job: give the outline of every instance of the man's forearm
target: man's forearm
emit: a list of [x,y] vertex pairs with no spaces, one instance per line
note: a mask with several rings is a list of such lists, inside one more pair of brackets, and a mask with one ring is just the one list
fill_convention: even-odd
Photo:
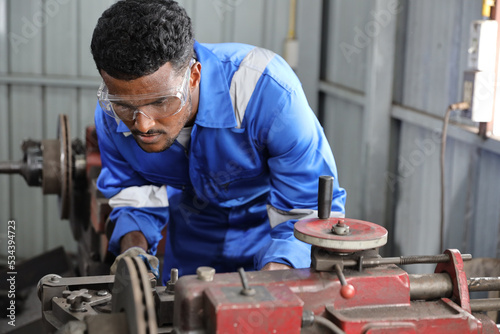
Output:
[[121,253],[132,247],[140,247],[147,251],[149,247],[148,248],[148,243],[146,239],[142,233],[138,231],[133,231],[124,235],[121,239],[120,243],[120,247]]

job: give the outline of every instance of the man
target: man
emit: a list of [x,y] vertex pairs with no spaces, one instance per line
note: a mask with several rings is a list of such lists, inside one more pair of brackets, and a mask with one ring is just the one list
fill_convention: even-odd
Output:
[[322,129],[309,106],[297,77],[282,58],[267,50],[243,44],[218,44],[204,45],[194,41],[190,18],[176,2],[164,0],[128,0],[118,2],[105,11],[97,24],[92,39],[91,50],[103,82],[99,89],[95,120],[103,166],[98,182],[99,189],[108,197],[113,208],[110,218],[115,224],[109,247],[114,254],[137,255],[153,260],[163,227],[168,223],[163,281],[168,281],[170,268],[179,268],[179,275],[195,273],[197,266],[212,266],[219,272],[235,271],[240,267],[250,270],[268,270],[306,267],[310,266],[310,246],[293,237],[293,224],[301,217],[316,217],[318,179],[320,175],[332,175],[334,179],[332,211],[338,216],[344,213],[345,191],[339,187],[334,159]]

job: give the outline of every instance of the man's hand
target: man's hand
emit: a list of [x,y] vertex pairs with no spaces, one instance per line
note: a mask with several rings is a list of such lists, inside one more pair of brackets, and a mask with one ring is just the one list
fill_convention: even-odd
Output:
[[113,275],[115,274],[117,269],[118,263],[122,258],[127,257],[140,257],[145,262],[147,269],[153,273],[158,280],[159,276],[159,262],[158,258],[152,255],[146,253],[144,249],[140,247],[131,247],[117,257],[114,262],[110,269],[110,274]]
[[284,264],[273,262],[268,262],[261,270],[261,271],[265,271],[280,270],[293,269],[293,267]]

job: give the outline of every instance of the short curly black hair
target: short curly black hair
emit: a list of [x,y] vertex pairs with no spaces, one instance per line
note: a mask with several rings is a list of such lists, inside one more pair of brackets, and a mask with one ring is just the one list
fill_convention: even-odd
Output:
[[160,67],[170,61],[174,70],[180,70],[193,55],[194,36],[190,19],[185,10],[172,0],[123,0],[117,2],[105,11],[99,19],[92,36],[91,51],[98,70],[102,70],[114,78],[122,80],[132,80],[156,72]]

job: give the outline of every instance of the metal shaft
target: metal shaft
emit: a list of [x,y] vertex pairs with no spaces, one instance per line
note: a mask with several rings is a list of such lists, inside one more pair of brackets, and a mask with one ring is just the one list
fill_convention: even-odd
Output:
[[318,193],[318,217],[321,219],[327,219],[330,217],[332,200],[333,192],[333,176],[319,176]]
[[450,276],[446,273],[440,273],[438,274],[429,274],[419,275],[411,274],[409,275],[410,285],[410,300],[430,300],[444,297],[448,298],[452,296],[453,286]]
[[22,162],[0,162],[0,174],[21,174],[22,164]]
[[335,264],[334,268],[337,275],[342,286],[348,285],[347,284],[344,274],[343,274],[341,266],[339,264]]
[[[399,265],[414,264],[435,263],[448,262],[450,257],[446,254],[439,254],[441,255],[423,256],[405,256],[397,257],[375,258],[362,258],[362,267],[371,267],[381,265],[394,264]],[[347,259],[342,261],[343,265],[349,267],[358,266],[359,264],[357,260],[351,260]],[[472,254],[462,254],[463,261],[468,261],[472,259]]]
[[469,291],[473,292],[480,291],[500,291],[500,277],[475,277],[468,279],[468,283]]
[[[417,275],[411,274],[409,275],[410,283],[410,298],[413,300],[430,300],[445,297],[452,297],[453,285],[450,276],[446,273],[440,273],[438,274],[433,274]],[[500,277],[475,277],[467,280],[469,292],[484,291],[500,291]]]
[[[441,255],[421,256],[405,256],[397,257],[377,258],[373,258],[363,259],[363,266],[375,266],[383,264],[399,264],[401,265],[414,264],[437,263],[448,262],[450,257],[446,254],[439,254]],[[471,260],[473,255],[469,254],[462,254],[462,259],[465,261]]]
[[496,311],[500,310],[500,298],[491,298],[487,299],[474,299],[470,300],[471,311],[474,312]]

